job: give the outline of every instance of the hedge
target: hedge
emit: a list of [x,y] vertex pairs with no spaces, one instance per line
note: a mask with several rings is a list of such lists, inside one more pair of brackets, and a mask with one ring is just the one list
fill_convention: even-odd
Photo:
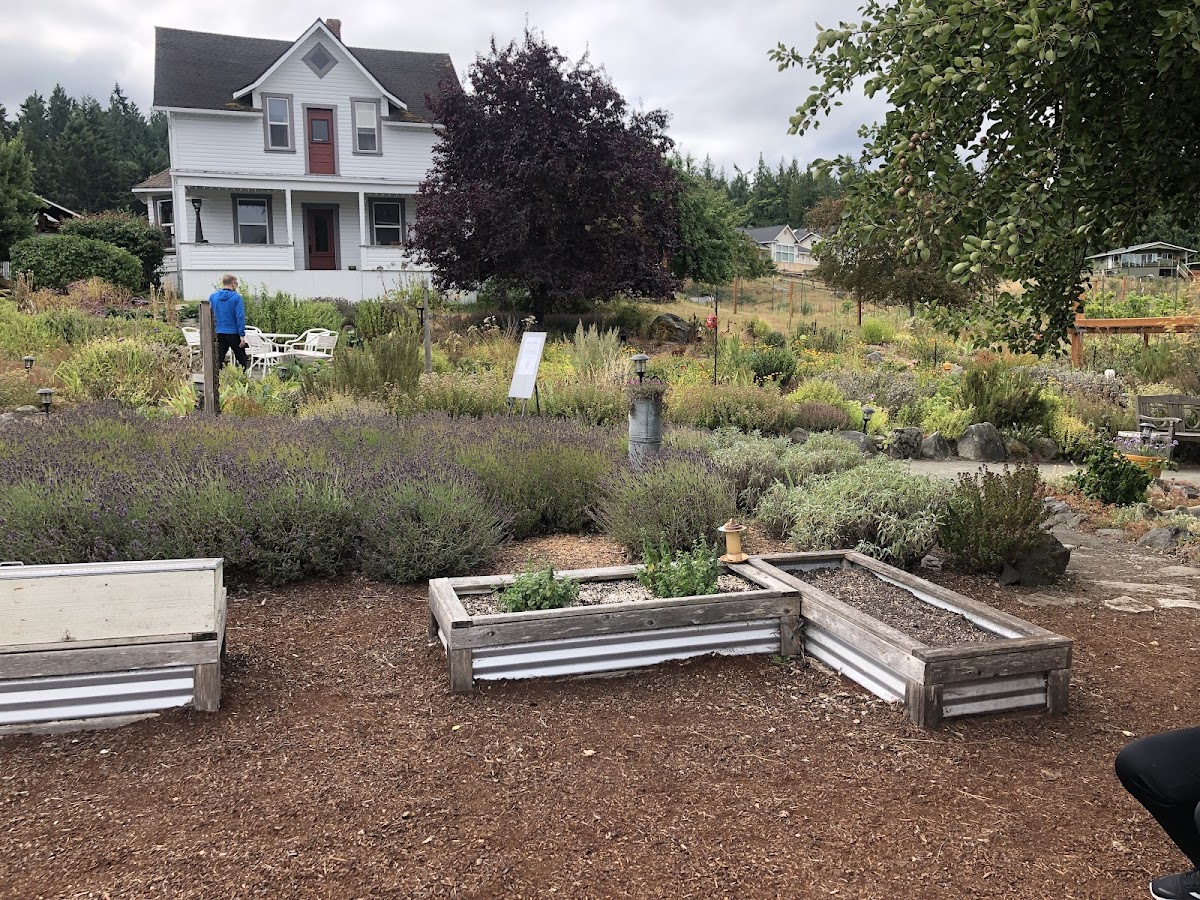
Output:
[[95,277],[137,291],[142,285],[142,267],[137,258],[127,250],[102,241],[71,235],[59,235],[29,238],[21,241],[12,247],[10,264],[12,273],[30,273],[34,287],[62,290],[75,281]]
[[165,234],[162,228],[149,222],[145,217],[122,211],[111,211],[84,216],[64,222],[60,234],[99,240],[127,250],[140,261],[142,287],[147,287],[154,282],[162,264],[166,248]]

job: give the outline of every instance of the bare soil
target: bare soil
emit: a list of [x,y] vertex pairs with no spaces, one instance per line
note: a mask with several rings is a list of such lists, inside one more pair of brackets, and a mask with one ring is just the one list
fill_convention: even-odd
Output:
[[923,602],[911,592],[882,580],[864,570],[848,568],[830,568],[796,573],[803,580],[929,646],[938,647],[961,643],[982,642],[996,639],[997,635],[981,629],[963,616]]
[[[358,580],[315,583],[231,599],[223,707],[213,715],[180,710],[109,732],[0,738],[0,897],[220,897],[564,897],[1031,898],[1122,898],[1144,896],[1147,880],[1185,862],[1112,776],[1112,757],[1132,736],[1200,722],[1200,612],[1170,607],[1132,616],[1103,606],[1099,586],[1070,602],[981,580],[930,572],[932,579],[1076,639],[1069,716],[1005,715],[954,722],[931,733],[913,727],[895,710],[816,664],[781,664],[766,657],[714,658],[666,665],[627,676],[501,684],[461,697],[449,693],[443,649],[427,642],[424,586],[389,587]],[[532,554],[565,567],[619,563],[625,554],[602,539],[555,539],[511,548],[494,570],[511,571]],[[1117,571],[1123,562],[1119,545],[1091,544],[1087,559],[1101,571]]]

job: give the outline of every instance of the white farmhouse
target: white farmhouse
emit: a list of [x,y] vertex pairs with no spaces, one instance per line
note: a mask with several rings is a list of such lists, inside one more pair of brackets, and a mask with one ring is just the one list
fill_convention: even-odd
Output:
[[812,255],[813,247],[821,238],[817,233],[807,229],[796,231],[786,224],[760,227],[739,229],[753,240],[761,253],[775,264],[778,271],[785,273],[797,273],[809,271],[817,264]]
[[447,54],[352,48],[342,43],[339,20],[318,20],[295,42],[156,28],[154,108],[168,114],[171,167],[132,188],[148,207],[150,220],[166,227],[173,245],[164,269],[184,298],[197,299],[211,294],[224,272],[236,273],[244,286],[261,285],[303,297],[366,298],[429,274],[415,265],[408,246],[418,185],[431,165],[436,129],[424,100],[458,79]]

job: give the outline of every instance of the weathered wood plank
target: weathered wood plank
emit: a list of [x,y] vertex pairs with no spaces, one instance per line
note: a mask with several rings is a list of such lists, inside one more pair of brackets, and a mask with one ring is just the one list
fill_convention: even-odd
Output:
[[1017,617],[911,574],[851,550],[846,554],[847,559],[878,574],[882,574],[903,585],[924,592],[953,607],[959,612],[969,617],[974,616],[1026,636],[1056,636],[1051,632]]
[[569,616],[555,615],[569,610],[551,610],[476,618],[472,628],[453,631],[452,646],[456,648],[477,648],[635,632],[646,630],[798,616],[800,609],[800,598],[795,595],[780,597],[777,592],[746,592],[705,598],[686,598],[668,601],[645,601],[572,608],[583,613]]
[[912,680],[922,681],[924,674],[924,665],[913,656],[911,650],[912,638],[830,597],[805,596],[803,618],[848,643],[876,662]]
[[1069,706],[1069,692],[1070,668],[1053,669],[1047,673],[1047,713],[1053,715],[1061,715],[1067,713]]
[[[1006,648],[1011,652],[994,652],[1005,648],[988,647],[987,652],[955,658],[936,659],[926,662],[924,681],[928,682],[953,683],[981,678],[1045,672],[1049,670],[1070,668],[1071,648],[1069,643],[1065,646]],[[919,651],[915,656],[922,657]]]
[[180,643],[189,641],[218,639],[221,632],[209,632],[207,633],[190,633],[168,634],[122,638],[117,642],[109,640],[74,641],[66,643],[59,641],[36,644],[0,645],[0,654],[51,651],[73,650],[120,646],[139,646],[168,643]]
[[133,637],[156,637],[169,634],[217,633],[220,596],[219,572],[215,569],[201,569],[134,573],[116,572],[100,575],[63,574],[55,577],[11,575],[28,566],[9,570],[0,586],[0,632],[9,646],[98,641],[117,641]]
[[474,687],[473,664],[473,653],[471,649],[448,649],[449,671],[452,692],[463,693],[470,692]]
[[0,654],[0,679],[12,679],[129,671],[141,669],[203,664],[220,661],[220,643],[216,640],[210,640],[77,649],[72,647],[54,650]]
[[54,578],[64,576],[81,576],[123,574],[150,574],[164,572],[212,571],[221,572],[223,568],[222,558],[190,558],[186,559],[130,561],[14,566],[0,566],[0,591],[4,586],[4,582],[43,578]]
[[[639,565],[621,566],[572,570],[555,570],[556,578],[570,579],[581,582],[604,581],[635,578],[643,567]],[[490,593],[499,588],[510,585],[517,576],[516,572],[496,576],[462,577],[447,579],[451,588],[458,594],[467,594]]]
[[437,622],[444,636],[450,641],[453,630],[471,626],[470,618],[450,585],[449,580],[442,578],[429,581],[429,604],[430,612]]
[[924,684],[910,679],[906,686],[905,706],[907,715],[911,722],[919,727],[930,728],[938,726],[942,720],[942,686],[938,684]]
[[92,731],[105,730],[120,727],[140,721],[159,717],[159,711],[133,714],[59,720],[45,722],[14,724],[0,726],[0,736],[23,734],[54,735],[65,734],[82,731]]
[[200,711],[211,712],[219,710],[221,691],[221,666],[220,661],[194,666],[193,707]]
[[803,651],[803,639],[802,620],[799,615],[781,616],[779,621],[780,629],[780,656],[787,658],[801,656]]

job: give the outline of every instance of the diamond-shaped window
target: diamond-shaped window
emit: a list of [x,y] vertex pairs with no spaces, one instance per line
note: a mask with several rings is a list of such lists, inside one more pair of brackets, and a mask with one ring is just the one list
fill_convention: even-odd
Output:
[[323,78],[338,62],[333,56],[322,44],[318,42],[302,59],[318,77]]

